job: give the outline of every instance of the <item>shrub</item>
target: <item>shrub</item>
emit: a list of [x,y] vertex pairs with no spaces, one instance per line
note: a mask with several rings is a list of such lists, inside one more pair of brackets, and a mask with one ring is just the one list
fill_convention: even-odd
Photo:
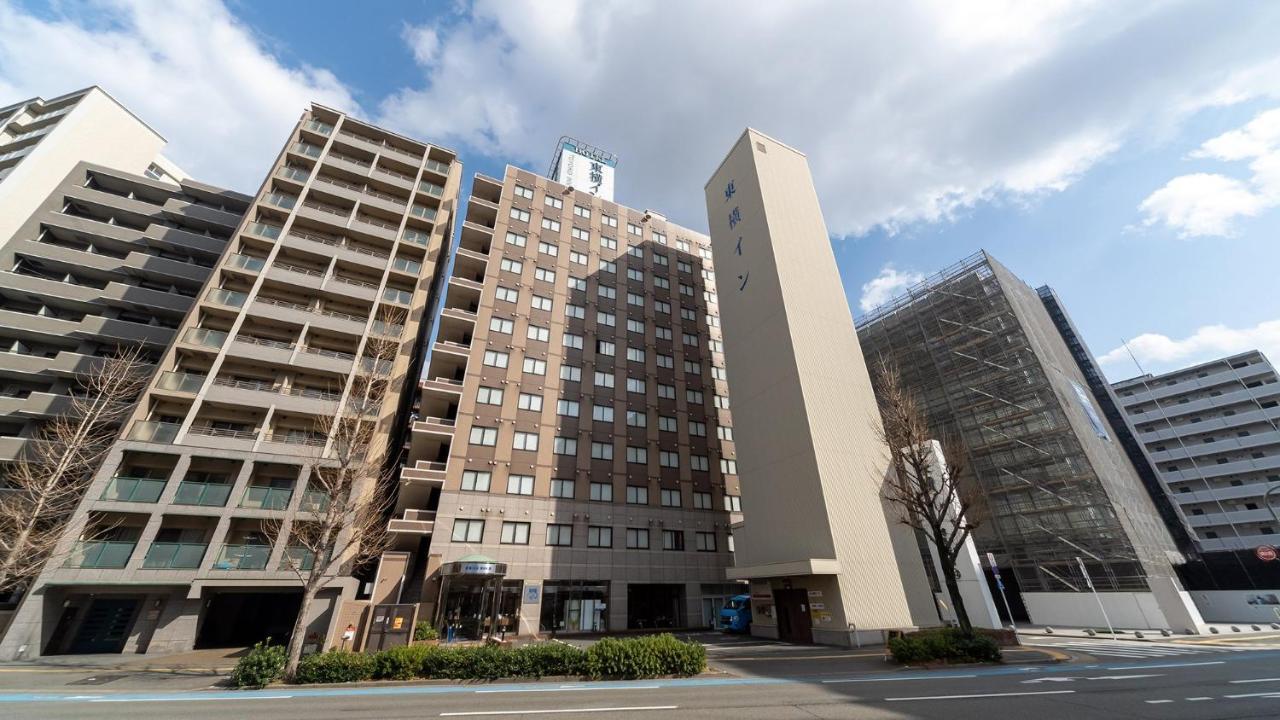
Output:
[[237,663],[230,676],[231,683],[238,687],[262,687],[282,677],[287,657],[286,647],[279,645],[270,645],[269,637],[266,641],[257,643]]
[[525,670],[524,675],[530,677],[557,676],[574,676],[584,674],[584,652],[577,647],[555,642],[548,642],[523,646],[513,650],[513,669],[520,668]]
[[680,641],[668,634],[654,636],[638,637],[625,639],[605,638],[588,648],[584,662],[584,674],[594,677],[623,678],[643,678],[666,674],[694,675],[706,668],[705,650],[701,645]]
[[955,628],[945,628],[914,633],[889,640],[888,649],[898,663],[945,662],[995,662],[1001,660],[1001,652],[993,639],[980,634],[966,634]]
[[436,628],[428,621],[423,620],[416,623],[414,629],[413,640],[418,642],[436,640],[440,637]]
[[376,679],[393,680],[409,680],[419,676],[424,662],[424,658],[428,651],[435,648],[425,645],[411,645],[392,648],[374,654],[371,659],[372,667],[372,677]]
[[370,679],[374,670],[374,657],[363,653],[337,650],[331,651],[309,655],[301,660],[294,678],[295,682],[304,684],[357,682]]

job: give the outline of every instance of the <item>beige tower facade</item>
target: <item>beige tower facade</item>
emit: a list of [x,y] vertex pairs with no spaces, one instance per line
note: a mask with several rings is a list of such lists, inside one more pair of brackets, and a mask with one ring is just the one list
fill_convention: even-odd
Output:
[[928,588],[913,537],[894,537],[879,492],[889,465],[888,452],[878,435],[879,415],[804,154],[748,128],[705,186],[711,241],[717,265],[726,362],[731,371],[745,525],[735,530],[737,555],[729,577],[751,580],[754,634],[838,645],[880,640],[885,630],[916,626],[904,581],[914,598],[925,597],[915,614],[928,617]]

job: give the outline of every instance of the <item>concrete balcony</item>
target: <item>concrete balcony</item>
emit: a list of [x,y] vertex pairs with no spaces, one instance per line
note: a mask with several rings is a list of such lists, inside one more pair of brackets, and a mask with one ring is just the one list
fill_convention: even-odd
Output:
[[442,319],[446,318],[452,321],[458,321],[473,325],[477,318],[477,313],[461,308],[447,307],[442,310]]
[[159,225],[151,225],[142,235],[149,245],[171,247],[188,251],[196,251],[216,255],[220,255],[225,247],[227,241],[225,240],[181,229]]
[[1249,498],[1261,498],[1271,483],[1263,482],[1255,482],[1244,485],[1221,487],[1210,490],[1206,490],[1187,492],[1171,492],[1170,496],[1181,505],[1186,505],[1223,500],[1235,500]]
[[332,415],[336,409],[336,399],[327,399],[312,395],[290,394],[284,392],[283,388],[218,378],[214,380],[207,392],[207,399],[221,403],[260,408],[273,405],[280,409],[316,415]]
[[443,486],[447,470],[447,463],[441,462],[430,462],[418,460],[413,467],[405,467],[401,469],[400,478],[403,483],[436,487]]
[[132,252],[121,263],[125,268],[130,268],[143,274],[168,280],[177,279],[197,283],[204,283],[212,272],[212,268],[190,263],[181,262],[140,252]]
[[106,318],[99,316],[87,316],[80,323],[75,336],[107,337],[127,343],[140,343],[163,347],[167,347],[174,337],[176,329],[159,326],[145,325],[117,319]]
[[14,240],[8,245],[17,254],[48,260],[67,269],[82,267],[107,272],[123,273],[124,260],[104,255],[93,254],[78,250],[30,240]]
[[370,269],[380,271],[385,268],[390,253],[373,250],[353,244],[345,238],[314,233],[303,230],[292,230],[284,236],[283,246],[332,257],[359,264]]
[[401,518],[393,518],[389,520],[387,531],[393,533],[401,533],[417,535],[431,535],[434,529],[435,512],[422,510],[405,509]]
[[93,287],[68,283],[62,281],[4,271],[0,273],[0,287],[44,298],[55,298],[66,304],[78,305],[82,311],[91,311],[94,307],[94,302],[103,292]]
[[291,287],[315,291],[320,289],[324,281],[324,271],[292,265],[286,263],[276,262],[267,268],[266,274],[269,279]]
[[482,271],[487,264],[490,256],[488,252],[481,252],[480,250],[463,247],[459,247],[456,252],[459,257],[465,257],[476,263],[480,263],[479,267]]
[[449,341],[438,341],[432,346],[434,352],[451,355],[462,358],[464,361],[469,358],[471,348],[470,344],[466,344]]
[[11,437],[0,437],[0,461],[9,462],[13,461],[20,457],[24,449],[27,442],[27,438]]
[[286,301],[278,301],[268,298],[257,297],[251,305],[250,314],[260,317],[275,319],[300,325],[310,324],[317,327],[358,336],[363,334],[367,320],[344,314],[329,313]]
[[37,337],[41,335],[68,336],[80,329],[80,321],[65,320],[38,315],[0,309],[0,329],[8,330],[12,334],[19,337]]
[[389,222],[385,220],[366,215],[357,215],[352,225],[354,229],[383,240],[394,240],[399,232],[399,224]]
[[[1158,409],[1153,409],[1141,414],[1130,415],[1131,421],[1138,425],[1170,418],[1178,418],[1215,408],[1250,402],[1256,399],[1271,397],[1280,395],[1280,383],[1254,388],[1243,388],[1214,397],[1204,398],[1186,403],[1164,404]],[[1179,425],[1186,432],[1192,431],[1199,432],[1199,427]]]
[[293,344],[269,340],[264,340],[247,336],[238,336],[233,338],[227,355],[255,360],[259,362],[280,365],[287,365],[291,363],[295,354],[295,348]]
[[[0,353],[0,376],[7,377],[13,377],[27,379],[33,376],[40,376],[48,369],[51,359],[43,356],[27,355],[7,351]],[[6,414],[0,411],[0,415]]]
[[323,165],[339,171],[356,174],[357,175],[368,176],[371,172],[372,167],[370,163],[356,158],[352,156],[343,155],[337,152],[331,152],[323,158]]
[[22,400],[20,404],[15,410],[15,414],[33,418],[46,418],[65,415],[73,410],[72,398],[66,395],[43,392],[33,392],[26,398]]
[[1198,467],[1174,471],[1165,471],[1161,473],[1163,480],[1167,483],[1198,480],[1202,478],[1210,478],[1263,471],[1272,471],[1280,469],[1280,454],[1260,458],[1239,460],[1220,464],[1215,463],[1211,464],[1200,463]]
[[[1148,444],[1171,439],[1187,434],[1209,432],[1242,426],[1254,422],[1280,422],[1280,406],[1243,412],[1238,412],[1235,416],[1211,418],[1199,423],[1177,426],[1170,428],[1157,420],[1157,429],[1138,433],[1137,437],[1142,442]],[[1145,424],[1141,416],[1134,416],[1130,419],[1136,424]]]
[[1133,396],[1125,396],[1117,389],[1117,398],[1122,407],[1126,408],[1155,400],[1162,400],[1197,390],[1228,384],[1239,387],[1240,383],[1249,381],[1269,375],[1271,371],[1264,365],[1256,363],[1239,369],[1225,369],[1211,373],[1203,378],[1191,378],[1172,385],[1153,384],[1149,391],[1142,383],[1126,386],[1124,390],[1133,392]]
[[441,377],[425,378],[420,382],[420,389],[425,393],[427,392],[453,398],[455,399],[462,394],[463,386],[463,381],[451,378]]
[[63,377],[72,377],[89,372],[98,364],[104,361],[100,358],[69,351],[60,351],[52,361],[46,361],[49,371],[53,374]]
[[146,309],[159,309],[177,313],[186,313],[196,299],[172,292],[165,292],[112,281],[101,293],[102,298],[115,305],[123,305]]
[[325,292],[329,292],[370,303],[378,297],[378,285],[367,281],[339,276],[330,275],[324,281],[320,289]]
[[227,228],[233,228],[239,224],[241,216],[238,214],[200,204],[191,203],[177,198],[170,198],[163,206],[162,211],[165,215],[174,218],[180,222],[184,220],[195,220],[212,225]]
[[229,430],[207,425],[195,424],[190,427],[186,433],[183,440],[185,444],[229,450],[252,451],[256,443],[259,434],[258,430]]
[[1252,523],[1271,522],[1275,520],[1269,509],[1261,508],[1257,510],[1248,510],[1230,511],[1223,513],[1208,513],[1201,515],[1186,514],[1187,523],[1196,528]]
[[355,361],[355,355],[319,348],[303,346],[293,359],[293,364],[300,368],[332,373],[344,374],[350,371]]
[[1158,463],[1193,457],[1200,457],[1268,446],[1277,446],[1273,452],[1280,452],[1280,431],[1273,430],[1244,437],[1231,436],[1220,438],[1211,443],[1198,442],[1188,443],[1185,448],[1177,447],[1164,451],[1150,453],[1152,460]]

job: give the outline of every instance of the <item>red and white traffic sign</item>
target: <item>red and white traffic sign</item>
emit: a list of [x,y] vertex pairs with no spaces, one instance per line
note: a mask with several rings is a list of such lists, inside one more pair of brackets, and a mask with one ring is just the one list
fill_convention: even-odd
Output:
[[1268,545],[1262,545],[1256,548],[1255,553],[1258,559],[1265,562],[1276,560],[1278,556],[1277,550],[1274,546]]

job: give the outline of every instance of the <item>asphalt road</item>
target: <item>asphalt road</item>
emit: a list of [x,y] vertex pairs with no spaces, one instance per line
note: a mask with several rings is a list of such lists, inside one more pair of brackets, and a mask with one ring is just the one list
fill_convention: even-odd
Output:
[[842,653],[822,648],[794,648],[747,643],[710,649],[711,663],[729,671],[715,677],[620,683],[558,683],[372,686],[343,688],[274,688],[256,692],[205,690],[183,691],[107,689],[86,685],[38,696],[10,690],[0,693],[0,718],[178,718],[306,718],[461,718],[580,717],[597,719],[730,718],[737,720],[804,718],[945,718],[949,720],[1124,718],[1199,719],[1280,717],[1280,650],[1189,653],[1156,658],[1096,660],[1084,655],[1070,663],[921,671],[890,670],[869,653]]

